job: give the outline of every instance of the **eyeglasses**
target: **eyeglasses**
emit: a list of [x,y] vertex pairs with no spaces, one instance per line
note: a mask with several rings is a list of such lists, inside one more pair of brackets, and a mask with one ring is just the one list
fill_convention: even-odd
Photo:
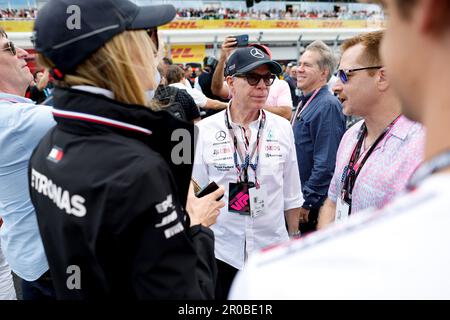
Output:
[[276,76],[275,74],[268,74],[262,75],[254,73],[248,73],[244,74],[235,74],[234,77],[244,78],[247,80],[248,84],[252,86],[256,86],[260,81],[262,78],[264,83],[267,86],[271,86],[275,80]]
[[371,67],[367,67],[351,69],[342,69],[338,70],[337,74],[339,78],[343,84],[346,84],[349,80],[348,78],[350,74],[357,71],[375,69],[379,69],[383,67],[381,66],[373,66]]
[[11,41],[10,41],[6,44],[5,48],[1,49],[1,51],[10,51],[10,52],[14,57],[17,53],[14,43]]

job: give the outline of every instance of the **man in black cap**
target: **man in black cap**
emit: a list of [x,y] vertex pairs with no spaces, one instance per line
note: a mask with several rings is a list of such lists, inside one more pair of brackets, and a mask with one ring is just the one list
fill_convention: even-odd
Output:
[[[194,86],[194,88],[201,91],[207,97],[214,100],[224,101],[228,101],[227,99],[223,99],[220,97],[213,94],[211,88],[213,76],[216,67],[218,63],[218,60],[211,56],[206,56],[203,61],[203,71],[199,77],[197,77]],[[216,113],[221,110],[206,109],[206,117]]]
[[[35,208],[57,298],[62,299],[214,299],[216,271],[213,233],[208,227],[216,221],[222,203],[215,200],[223,194],[223,187],[199,200],[188,190],[192,167],[191,160],[178,157],[173,140],[174,134],[182,134],[188,143],[187,147],[193,147],[194,126],[175,117],[149,101],[161,79],[157,70],[155,27],[173,20],[176,9],[171,5],[139,7],[127,0],[52,0],[41,9],[35,25],[35,36],[38,61],[53,72],[57,80],[54,96],[55,107],[52,112],[57,124],[41,141],[31,157],[29,172],[29,188],[32,202]],[[77,7],[80,28],[67,28],[68,7]]]
[[[233,96],[227,109],[199,122],[199,137],[196,150],[193,173],[193,179],[199,186],[206,186],[211,180],[228,187],[224,197],[227,206],[222,209],[217,224],[212,227],[215,235],[215,254],[218,265],[218,284],[215,298],[225,299],[234,276],[238,270],[243,268],[248,256],[253,252],[287,239],[298,234],[300,207],[303,201],[302,197],[292,129],[287,120],[263,109],[271,86],[277,74],[281,73],[281,66],[259,49],[254,47],[238,48],[230,57],[225,68],[227,83]],[[285,217],[287,222],[289,230],[286,230]]]

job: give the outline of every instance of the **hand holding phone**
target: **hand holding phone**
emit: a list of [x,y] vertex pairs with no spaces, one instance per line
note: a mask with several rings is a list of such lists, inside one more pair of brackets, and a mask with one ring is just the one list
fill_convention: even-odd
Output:
[[233,37],[236,39],[237,44],[234,46],[239,47],[244,47],[248,46],[249,36],[248,34],[243,34],[245,35],[238,35]]
[[[196,195],[199,199],[200,198],[209,194],[213,192],[219,188],[217,184],[213,181],[210,183],[205,187],[199,191]],[[218,201],[222,199],[223,195],[216,199]]]
[[226,205],[223,201],[219,201],[223,196],[225,190],[223,187],[219,187],[215,182],[212,182],[195,195],[194,190],[194,185],[197,185],[193,179],[189,189],[186,207],[186,210],[190,218],[191,226],[200,224],[206,227],[208,227],[216,223],[218,215],[220,214],[220,209]]

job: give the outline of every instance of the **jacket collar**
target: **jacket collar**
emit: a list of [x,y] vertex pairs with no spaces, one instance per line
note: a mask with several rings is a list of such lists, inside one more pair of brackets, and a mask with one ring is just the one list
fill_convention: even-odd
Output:
[[[176,118],[166,111],[153,111],[144,106],[124,104],[100,94],[78,90],[73,88],[63,88],[57,87],[54,91],[54,115],[58,128],[77,134],[86,135],[104,132],[113,132],[117,134],[141,141],[157,152],[165,159],[177,181],[178,193],[181,202],[184,207],[191,176],[195,141],[194,125]],[[179,150],[181,145],[186,148],[190,148],[190,159],[186,161],[177,161],[171,157],[174,150]]]

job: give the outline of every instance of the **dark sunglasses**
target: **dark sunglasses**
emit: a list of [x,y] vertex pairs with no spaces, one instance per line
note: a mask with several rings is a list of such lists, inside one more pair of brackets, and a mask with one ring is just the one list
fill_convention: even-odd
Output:
[[264,83],[267,86],[271,86],[273,83],[276,77],[277,76],[273,74],[259,75],[261,74],[251,73],[247,73],[245,74],[235,74],[234,77],[244,78],[247,80],[248,84],[252,86],[256,86],[260,81],[262,78]]
[[14,43],[12,41],[9,41],[1,51],[10,51],[10,52],[14,57],[17,53]]
[[155,46],[157,52],[159,49],[159,44],[158,33],[158,29],[156,28],[150,28],[152,29],[147,29],[147,33],[152,40]]
[[342,83],[344,84],[348,83],[349,79],[348,78],[350,74],[357,71],[375,69],[379,69],[383,67],[381,66],[373,66],[371,67],[367,67],[351,69],[342,69],[338,70],[337,74]]

